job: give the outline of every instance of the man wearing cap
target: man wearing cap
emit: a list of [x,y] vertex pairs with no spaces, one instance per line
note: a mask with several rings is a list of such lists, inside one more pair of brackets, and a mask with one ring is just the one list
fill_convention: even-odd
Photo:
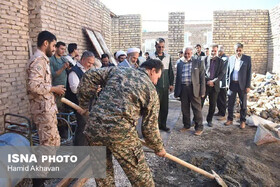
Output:
[[118,65],[122,67],[138,68],[138,66],[137,61],[139,56],[140,50],[141,49],[135,48],[129,48],[127,51],[127,59],[126,59]]
[[167,118],[168,114],[168,102],[169,90],[171,91],[173,90],[174,76],[171,60],[171,56],[168,54],[163,52],[165,47],[165,40],[162,38],[158,38],[155,44],[156,52],[152,54],[151,54],[150,58],[153,59],[157,59],[161,60],[164,66],[164,68],[161,77],[158,82],[156,86],[160,101],[160,105],[159,118],[158,120],[159,124],[159,129],[163,130],[164,131],[169,132],[170,130],[166,125]]
[[122,62],[126,59],[127,55],[126,52],[122,51],[117,51],[115,56],[118,63],[118,64]]

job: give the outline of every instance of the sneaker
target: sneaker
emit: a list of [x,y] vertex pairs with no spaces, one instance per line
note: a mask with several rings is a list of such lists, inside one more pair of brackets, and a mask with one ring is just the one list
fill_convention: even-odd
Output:
[[196,130],[194,134],[194,135],[199,136],[203,133],[203,130]]
[[160,128],[158,129],[162,130],[166,132],[170,132],[170,128],[165,127],[164,128]]
[[209,127],[213,127],[213,126],[212,122],[208,122],[207,124]]

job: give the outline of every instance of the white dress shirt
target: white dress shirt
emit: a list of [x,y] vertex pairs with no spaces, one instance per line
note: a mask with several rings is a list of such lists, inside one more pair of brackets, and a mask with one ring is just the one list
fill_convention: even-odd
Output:
[[236,57],[235,64],[233,72],[233,81],[238,81],[238,73],[240,69],[241,61],[241,59],[242,55],[240,58]]
[[69,55],[63,57],[65,58],[65,59],[74,66],[77,64],[77,61],[74,59]]
[[[77,75],[73,70],[69,75],[68,78],[69,86],[72,92],[75,94],[77,93],[77,88],[80,82],[79,77]],[[77,61],[77,65],[85,74],[86,70],[79,62],[78,63]]]

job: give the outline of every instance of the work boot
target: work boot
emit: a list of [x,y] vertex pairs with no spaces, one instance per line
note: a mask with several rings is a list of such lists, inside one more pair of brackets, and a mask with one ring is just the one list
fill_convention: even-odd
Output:
[[160,128],[158,129],[162,130],[166,132],[170,132],[170,128],[166,127],[162,127],[164,128]]
[[233,121],[227,120],[228,121],[223,124],[226,126],[228,126],[233,124]]
[[202,136],[201,135],[203,132],[203,130],[196,130],[194,134],[194,135],[198,136]]
[[240,128],[243,129],[245,128],[246,124],[245,122],[241,122],[240,124]]

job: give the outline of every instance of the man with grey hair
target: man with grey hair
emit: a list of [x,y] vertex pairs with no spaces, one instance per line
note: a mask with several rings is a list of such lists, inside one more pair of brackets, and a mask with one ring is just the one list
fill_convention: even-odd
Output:
[[156,86],[160,101],[160,105],[159,118],[158,120],[159,124],[159,129],[164,130],[162,131],[170,132],[170,130],[167,126],[166,122],[167,122],[169,98],[169,92],[173,91],[174,78],[174,74],[171,61],[171,57],[168,53],[164,53],[165,45],[165,40],[162,38],[158,38],[155,43],[156,52],[150,55],[151,60],[152,59],[157,59],[161,61],[163,63],[164,67],[161,77],[158,82]]
[[[217,104],[218,112],[213,116],[220,116],[222,117],[217,119],[219,120],[225,120],[225,116],[227,105],[227,98],[226,81],[226,72],[225,74],[220,82],[220,89],[217,100]],[[228,64],[228,57],[225,55],[224,50],[225,50],[224,47],[225,46],[219,45],[218,51],[219,57],[223,60],[224,64],[224,72],[228,71],[227,70]]]
[[181,108],[183,116],[183,123],[184,127],[179,131],[184,132],[190,130],[191,126],[190,109],[190,104],[193,111],[194,116],[195,128],[195,135],[200,136],[203,131],[203,121],[201,107],[201,97],[204,97],[205,93],[205,73],[204,66],[203,62],[199,60],[192,57],[193,53],[193,49],[190,47],[184,48],[184,57],[182,57],[177,65],[177,69],[175,89],[174,94],[175,97],[180,97],[181,101]]
[[212,120],[215,110],[217,99],[218,94],[220,90],[220,80],[222,79],[226,72],[224,70],[224,63],[222,59],[218,57],[218,45],[214,44],[210,46],[210,49],[211,55],[206,57],[203,62],[204,62],[205,66],[205,72],[206,92],[205,97],[202,98],[202,108],[207,95],[209,98],[209,107],[208,114],[206,119],[209,127],[212,127]]
[[127,51],[127,57],[123,62],[119,63],[118,67],[119,66],[123,67],[138,68],[138,66],[137,61],[139,56],[140,50],[141,49],[135,48],[129,48]]
[[246,123],[247,101],[247,94],[250,90],[251,80],[251,57],[243,54],[243,44],[239,43],[238,42],[235,46],[235,50],[236,54],[230,57],[228,62],[228,66],[227,79],[229,84],[228,97],[229,97],[228,102],[228,116],[227,121],[225,124],[226,126],[234,124],[233,123],[233,115],[234,107],[236,99],[237,92],[240,100],[240,128],[244,130]]
[[[87,70],[91,69],[95,62],[95,57],[93,53],[89,51],[85,51],[82,55],[80,62],[76,62],[78,63],[73,67],[71,69],[69,73],[68,80],[67,79],[66,93],[65,97],[71,101],[78,105],[78,100],[76,95],[78,86],[83,75]],[[84,129],[86,123],[84,117],[78,112],[82,112],[74,110],[75,112],[76,117],[77,121],[77,126],[75,132],[74,141],[74,145],[77,146],[86,146],[87,142],[85,137],[83,133]]]

